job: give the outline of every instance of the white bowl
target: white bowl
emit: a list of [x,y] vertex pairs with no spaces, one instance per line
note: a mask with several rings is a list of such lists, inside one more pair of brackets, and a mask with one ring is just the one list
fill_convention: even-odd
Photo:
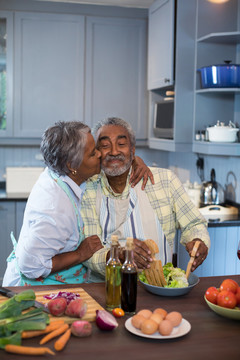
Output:
[[216,142],[236,142],[237,140],[237,134],[239,130],[238,128],[234,128],[227,126],[213,126],[207,128],[208,133],[209,141]]
[[162,296],[179,296],[184,295],[191,291],[195,285],[196,286],[199,282],[200,281],[198,277],[198,276],[192,273],[191,272],[188,279],[189,285],[188,287],[178,288],[172,288],[160,287],[152,285],[147,284],[143,282],[140,279],[140,281],[146,290],[154,294]]

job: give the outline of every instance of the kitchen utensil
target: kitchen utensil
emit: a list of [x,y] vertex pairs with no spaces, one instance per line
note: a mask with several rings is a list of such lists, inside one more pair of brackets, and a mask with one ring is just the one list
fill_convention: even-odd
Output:
[[[3,295],[8,297],[9,298],[14,297],[12,296],[16,295],[16,292],[14,292],[6,288],[2,287],[0,287],[0,294],[4,294]],[[40,302],[35,300],[34,305],[34,307],[39,308],[40,308],[44,311],[48,313],[49,313],[49,312],[48,308],[44,306],[44,304]]]
[[237,140],[237,134],[239,130],[234,124],[230,121],[228,126],[225,126],[224,122],[217,121],[217,124],[213,126],[209,127],[207,127],[208,136],[210,142],[236,142]]
[[205,296],[204,297],[204,298],[207,304],[211,310],[212,310],[219,315],[224,317],[236,320],[240,320],[240,308],[236,308],[232,309],[222,307],[214,304],[207,300]]
[[225,61],[225,64],[206,66],[203,67],[197,70],[200,72],[201,78],[201,84],[202,88],[217,88],[236,87],[240,87],[240,65],[235,64],[231,64],[231,61]]
[[187,280],[191,272],[191,268],[193,263],[194,262],[197,251],[200,244],[200,241],[196,241],[194,245],[192,250],[190,259],[188,263],[186,271],[186,274]]
[[199,283],[199,279],[198,276],[192,273],[189,276],[188,280],[189,284],[187,287],[179,288],[173,288],[161,287],[152,285],[145,283],[140,280],[140,282],[145,289],[147,291],[154,294],[161,296],[169,296],[174,297],[184,295],[188,293]]
[[201,189],[200,198],[200,202],[201,206],[208,205],[219,204],[223,204],[225,199],[225,196],[223,187],[218,183],[215,180],[216,177],[214,168],[213,170],[212,168],[210,176],[211,177],[211,181],[205,182],[203,182]]
[[[42,303],[43,305],[48,303],[48,299],[44,298],[44,296],[51,294],[57,294],[61,289],[61,291],[72,292],[76,294],[79,294],[82,299],[87,302],[87,311],[83,318],[80,320],[95,321],[96,317],[96,310],[104,310],[104,308],[94,299],[83,289],[81,288],[59,288],[55,290],[49,290],[35,291],[36,296],[36,300]],[[80,319],[67,316],[66,315],[58,317],[53,317],[50,313],[49,317],[52,318],[57,319],[61,319],[70,324],[75,321]],[[6,300],[6,298],[2,296],[0,296],[0,303]]]

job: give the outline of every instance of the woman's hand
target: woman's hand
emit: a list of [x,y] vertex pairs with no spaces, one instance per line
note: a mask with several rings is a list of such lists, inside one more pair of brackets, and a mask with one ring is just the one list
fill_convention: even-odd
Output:
[[144,190],[147,182],[149,177],[150,179],[152,184],[154,184],[154,179],[153,175],[151,171],[140,157],[136,156],[133,161],[132,164],[132,171],[130,177],[130,182],[132,187],[133,187],[142,179],[143,179],[142,190]]
[[97,235],[93,235],[84,239],[76,250],[77,254],[78,252],[80,262],[86,261],[87,260],[91,257],[92,257],[94,253],[104,247],[103,246],[101,242],[101,241]]
[[201,265],[206,258],[208,254],[208,248],[204,243],[203,241],[197,238],[196,238],[186,244],[186,250],[188,251],[189,255],[190,256],[195,243],[197,240],[200,241],[200,244],[196,253],[194,261],[192,265],[191,271],[193,272],[199,265]]

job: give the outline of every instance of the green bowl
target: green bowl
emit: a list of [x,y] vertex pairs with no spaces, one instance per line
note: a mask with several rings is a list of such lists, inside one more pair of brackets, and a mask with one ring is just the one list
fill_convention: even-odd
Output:
[[210,308],[212,310],[219,315],[225,317],[236,320],[240,320],[240,308],[237,307],[233,309],[225,308],[214,304],[208,301],[204,295],[204,298],[207,304]]

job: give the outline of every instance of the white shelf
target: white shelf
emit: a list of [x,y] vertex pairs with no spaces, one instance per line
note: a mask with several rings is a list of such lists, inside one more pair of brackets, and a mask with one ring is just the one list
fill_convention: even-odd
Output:
[[196,90],[196,93],[201,93],[199,94],[204,93],[233,93],[240,92],[240,88],[203,88],[205,89],[200,89]]
[[235,44],[240,43],[240,32],[222,32],[220,33],[211,33],[196,40],[198,41],[197,42],[217,43],[218,43],[225,44],[223,43],[230,44]]
[[199,153],[211,155],[232,156],[240,156],[240,143],[235,143],[213,142],[199,141],[195,141],[193,142],[193,146],[192,148],[195,153]]

